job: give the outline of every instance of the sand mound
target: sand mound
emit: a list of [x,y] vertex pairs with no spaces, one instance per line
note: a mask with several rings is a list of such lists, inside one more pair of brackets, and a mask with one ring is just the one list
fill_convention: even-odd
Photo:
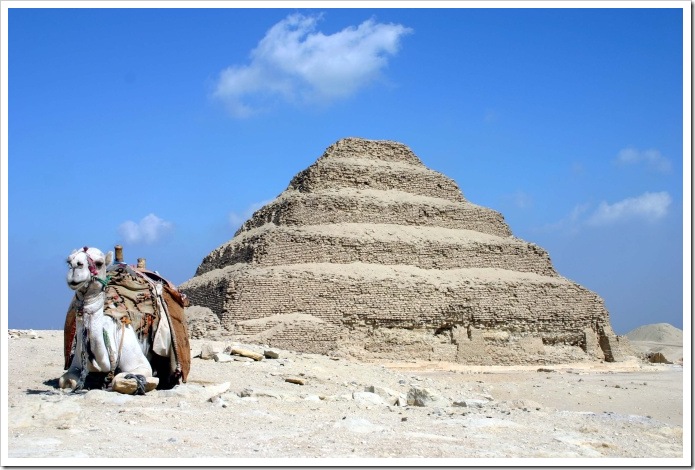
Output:
[[667,323],[658,323],[656,324],[644,325],[633,330],[626,334],[629,340],[634,341],[642,341],[657,342],[672,345],[682,345],[683,341],[683,331]]
[[633,330],[626,335],[634,349],[642,353],[652,362],[660,362],[661,360],[657,354],[661,354],[666,362],[682,364],[683,358],[683,331],[667,323],[657,323],[659,324],[644,325]]

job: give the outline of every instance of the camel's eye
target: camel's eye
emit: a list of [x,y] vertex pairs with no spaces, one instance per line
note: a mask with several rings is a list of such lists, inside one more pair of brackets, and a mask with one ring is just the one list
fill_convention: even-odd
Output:
[[97,268],[101,268],[103,265],[104,264],[103,261],[101,261],[97,260],[96,262],[95,260],[95,264]]
[[79,267],[83,267],[83,262],[79,261],[77,263],[78,268]]

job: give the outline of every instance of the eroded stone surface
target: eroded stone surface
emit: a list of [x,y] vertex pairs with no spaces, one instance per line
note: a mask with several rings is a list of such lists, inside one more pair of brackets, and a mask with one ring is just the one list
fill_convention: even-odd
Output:
[[555,272],[548,253],[539,246],[514,237],[500,213],[468,202],[454,180],[426,167],[408,147],[396,142],[348,138],[331,145],[314,164],[297,174],[283,193],[256,213],[239,229],[234,238],[206,255],[193,278],[180,286],[194,305],[209,309],[219,318],[221,334],[260,344],[300,351],[372,359],[428,359],[474,364],[554,363],[581,360],[622,361],[629,352],[627,339],[615,337],[601,297]]

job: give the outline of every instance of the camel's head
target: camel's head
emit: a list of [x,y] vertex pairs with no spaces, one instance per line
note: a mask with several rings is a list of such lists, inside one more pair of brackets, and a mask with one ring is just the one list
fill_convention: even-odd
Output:
[[108,252],[106,255],[97,248],[89,247],[83,248],[74,250],[67,258],[68,270],[67,279],[67,283],[71,290],[76,290],[87,285],[95,278],[103,280],[106,276],[106,267],[111,264],[113,256],[113,252]]

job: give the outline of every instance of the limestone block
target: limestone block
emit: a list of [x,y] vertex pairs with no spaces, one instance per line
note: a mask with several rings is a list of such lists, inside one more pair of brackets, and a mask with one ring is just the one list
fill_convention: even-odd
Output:
[[306,379],[298,377],[287,377],[289,378],[285,378],[285,382],[301,385],[305,385],[307,383]]
[[250,358],[256,361],[260,361],[264,359],[264,355],[246,349],[235,347],[230,348],[230,355],[237,355]]
[[408,392],[406,400],[408,405],[421,407],[428,406],[433,406],[444,407],[449,405],[449,401],[445,398],[435,391],[424,387],[412,387]]
[[218,348],[214,345],[210,343],[204,343],[201,348],[200,358],[206,360],[213,359],[215,355],[220,352]]
[[530,354],[544,354],[545,350],[542,339],[543,338],[527,336],[519,339],[518,343],[524,352]]
[[365,392],[376,394],[389,404],[396,404],[401,397],[401,393],[386,387],[380,386],[372,386],[374,385],[365,387]]

